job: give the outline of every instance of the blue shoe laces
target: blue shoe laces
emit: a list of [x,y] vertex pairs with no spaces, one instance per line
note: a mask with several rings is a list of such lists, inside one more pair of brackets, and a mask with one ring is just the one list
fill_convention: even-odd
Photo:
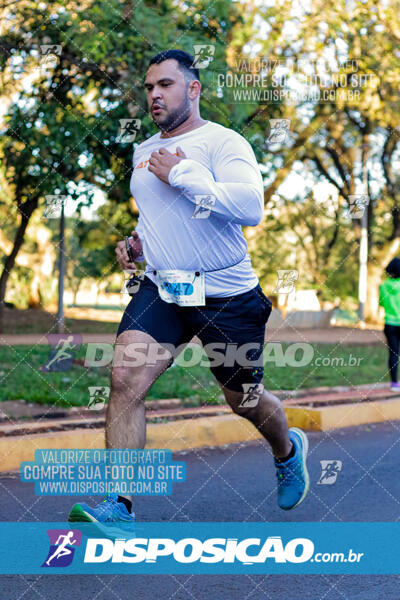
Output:
[[294,481],[301,481],[301,477],[296,471],[296,463],[293,463],[293,465],[287,466],[277,463],[276,467],[279,484],[289,484]]

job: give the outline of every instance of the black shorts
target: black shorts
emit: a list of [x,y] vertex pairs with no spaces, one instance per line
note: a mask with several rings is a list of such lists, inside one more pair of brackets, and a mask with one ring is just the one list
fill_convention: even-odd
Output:
[[[247,292],[238,295],[222,298],[206,297],[206,306],[183,307],[165,301],[160,298],[157,287],[147,276],[142,281],[138,280],[138,288],[125,310],[116,336],[127,330],[139,330],[147,333],[155,339],[159,344],[177,347],[188,342],[195,336],[200,339],[211,363],[211,370],[218,381],[230,390],[244,391],[243,384],[261,383],[263,376],[263,351],[265,332],[265,325],[271,313],[272,303],[264,294],[259,285]],[[219,360],[213,360],[216,356],[215,352],[211,355],[212,346],[220,352],[223,344],[227,353],[221,365],[221,354],[218,354]],[[218,362],[218,366],[212,366],[213,362]]]

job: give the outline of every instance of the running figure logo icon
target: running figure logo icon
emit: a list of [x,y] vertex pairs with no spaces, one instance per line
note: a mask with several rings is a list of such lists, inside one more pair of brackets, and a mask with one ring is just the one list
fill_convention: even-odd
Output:
[[288,135],[291,121],[290,119],[270,119],[270,131],[269,135],[267,139],[267,144],[270,145],[282,143],[286,139]]
[[73,334],[69,335],[63,334],[48,334],[47,336],[50,347],[50,352],[48,362],[40,369],[42,372],[57,371],[67,371],[72,367],[74,359],[74,351],[80,348],[82,341],[82,336],[79,334]]
[[123,294],[127,294],[131,296],[135,294],[139,291],[141,284],[144,280],[145,274],[145,270],[139,270],[126,269],[124,272],[124,281],[123,286],[121,292]]
[[82,532],[79,530],[57,529],[53,529],[51,530],[47,530],[50,542],[50,546],[48,554],[45,561],[41,566],[44,567],[65,567],[71,564],[74,556],[75,548],[80,546],[82,537]]
[[214,195],[195,195],[195,206],[194,211],[191,218],[200,219],[205,219],[209,217],[211,213],[211,207],[215,206],[216,200]]
[[41,52],[40,65],[39,69],[44,70],[48,68],[55,68],[57,65],[62,52],[62,46],[53,44],[41,44],[40,47]]
[[273,291],[274,293],[287,294],[291,293],[294,289],[295,285],[295,281],[297,281],[298,277],[298,270],[277,270],[278,277],[278,281],[276,287]]
[[117,143],[132,143],[135,139],[138,132],[141,126],[141,119],[130,118],[128,119],[120,119],[120,129],[119,134],[116,140]]
[[194,55],[194,60],[191,66],[192,68],[203,69],[209,66],[210,62],[213,60],[215,51],[215,45],[206,45],[200,44],[202,45],[193,45]]
[[110,387],[106,386],[89,386],[88,390],[90,396],[87,408],[91,410],[101,410],[104,408],[105,404],[109,397],[110,393]]
[[349,206],[345,213],[345,219],[360,219],[362,218],[366,208],[369,204],[369,196],[365,194],[354,194],[349,196]]
[[262,383],[256,383],[246,384],[242,383],[243,391],[243,398],[241,402],[238,406],[242,408],[252,408],[258,405],[259,400],[263,393],[264,387]]
[[331,485],[335,483],[337,479],[339,473],[342,469],[342,461],[338,460],[322,460],[320,461],[322,472],[320,478],[316,484],[322,484]]
[[45,208],[43,214],[43,218],[49,219],[50,218],[58,218],[61,216],[62,206],[65,205],[66,199],[66,195],[45,195],[46,203]]

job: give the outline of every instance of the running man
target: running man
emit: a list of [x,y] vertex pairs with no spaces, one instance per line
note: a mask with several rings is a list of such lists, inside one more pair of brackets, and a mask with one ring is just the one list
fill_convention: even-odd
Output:
[[[278,504],[284,510],[292,509],[303,501],[310,487],[306,463],[308,439],[298,428],[289,428],[280,400],[262,387],[263,370],[262,355],[266,323],[271,311],[271,303],[263,293],[253,270],[241,226],[256,226],[263,217],[263,182],[252,148],[246,140],[236,132],[216,123],[202,119],[199,112],[201,86],[198,69],[192,67],[194,58],[181,50],[167,50],[151,59],[144,83],[149,111],[160,131],[135,148],[130,188],[139,210],[139,221],[131,244],[134,260],[146,260],[146,275],[126,309],[118,330],[115,351],[124,361],[114,361],[111,382],[111,392],[106,421],[106,448],[144,449],[146,439],[145,396],[155,381],[172,363],[175,349],[197,335],[208,354],[210,346],[237,347],[236,360],[210,367],[234,413],[249,420],[269,442],[273,451],[278,479]],[[134,520],[131,498],[114,494],[94,508],[82,503],[73,506],[69,519],[108,522]],[[133,344],[157,345],[157,362],[140,367],[130,366],[128,347]],[[130,260],[124,242],[119,242],[115,252],[123,270],[136,269]],[[254,400],[254,391],[258,389],[258,399]],[[250,403],[247,393],[250,389],[252,394]]]

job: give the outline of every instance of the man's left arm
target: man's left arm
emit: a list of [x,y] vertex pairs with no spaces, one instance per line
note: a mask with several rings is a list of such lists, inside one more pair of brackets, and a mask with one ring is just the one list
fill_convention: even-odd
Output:
[[263,184],[261,174],[251,147],[240,135],[227,137],[225,141],[218,146],[211,156],[211,171],[198,162],[185,157],[171,168],[168,177],[169,184],[182,190],[187,198],[195,203],[195,195],[209,195],[213,197],[214,204],[207,207],[214,213],[228,221],[248,226],[256,226],[262,219],[264,203]]

